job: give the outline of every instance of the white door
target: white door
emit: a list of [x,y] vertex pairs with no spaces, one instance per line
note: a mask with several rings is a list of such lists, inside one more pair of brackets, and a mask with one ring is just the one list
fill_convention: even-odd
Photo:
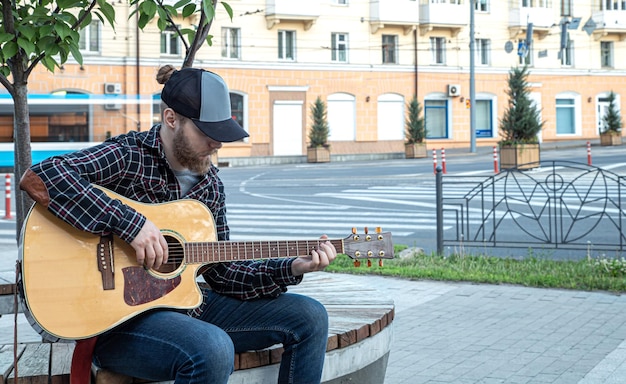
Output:
[[403,96],[392,94],[386,94],[378,97],[378,140],[404,140],[405,124],[404,101]]
[[608,97],[599,97],[597,104],[597,125],[596,123],[597,129],[597,134],[602,133],[606,128],[606,124],[604,121],[604,117],[608,111],[609,103]]
[[302,101],[275,101],[273,108],[273,156],[284,156],[303,155],[302,149],[303,145],[302,136]]

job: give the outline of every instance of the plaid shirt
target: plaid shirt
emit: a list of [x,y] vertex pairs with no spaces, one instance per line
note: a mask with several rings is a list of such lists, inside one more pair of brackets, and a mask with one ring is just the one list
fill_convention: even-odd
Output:
[[[229,229],[227,225],[224,186],[218,175],[218,169],[214,166],[183,197],[177,180],[169,166],[164,154],[159,134],[160,125],[156,125],[150,131],[132,132],[112,138],[101,144],[72,153],[47,159],[30,167],[45,182],[50,198],[49,209],[53,214],[77,228],[98,235],[114,234],[129,243],[136,237],[146,220],[144,216],[118,200],[112,199],[91,184],[100,185],[130,199],[145,203],[158,203],[187,198],[195,199],[205,204],[213,214],[218,240],[224,241],[229,239]],[[262,297],[275,297],[287,290],[287,286],[299,283],[302,278],[291,274],[292,259],[273,259],[261,261],[249,261],[213,264],[202,274],[214,291],[242,299],[250,299]]]

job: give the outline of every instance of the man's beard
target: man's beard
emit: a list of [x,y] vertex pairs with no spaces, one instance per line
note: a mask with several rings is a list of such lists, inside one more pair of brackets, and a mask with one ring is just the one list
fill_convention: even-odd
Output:
[[211,160],[210,162],[210,157],[203,158],[196,152],[192,151],[188,138],[183,134],[182,130],[178,130],[174,135],[173,142],[174,148],[173,146],[174,155],[180,164],[191,171],[198,174],[206,174],[210,168]]

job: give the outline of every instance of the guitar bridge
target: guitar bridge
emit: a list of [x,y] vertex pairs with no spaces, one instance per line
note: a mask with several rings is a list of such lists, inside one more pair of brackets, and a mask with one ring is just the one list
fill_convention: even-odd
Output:
[[97,264],[102,277],[103,290],[111,290],[115,289],[113,256],[113,235],[111,234],[107,236],[101,236],[97,249]]

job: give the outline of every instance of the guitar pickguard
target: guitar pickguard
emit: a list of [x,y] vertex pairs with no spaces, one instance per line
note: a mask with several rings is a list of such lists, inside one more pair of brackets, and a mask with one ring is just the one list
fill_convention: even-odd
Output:
[[122,269],[124,277],[124,300],[127,305],[134,306],[145,304],[163,297],[176,288],[181,282],[180,275],[170,279],[161,279],[154,276],[142,267],[136,266],[130,266]]

